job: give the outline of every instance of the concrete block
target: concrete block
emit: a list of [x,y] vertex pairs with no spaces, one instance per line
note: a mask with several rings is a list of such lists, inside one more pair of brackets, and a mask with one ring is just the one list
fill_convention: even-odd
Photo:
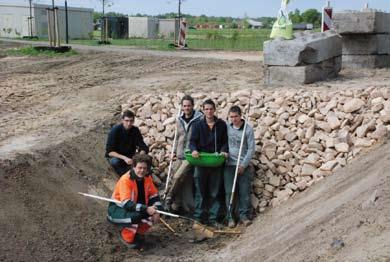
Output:
[[296,85],[313,83],[313,82],[326,80],[328,79],[337,77],[337,76],[341,69],[342,62],[341,55],[324,61],[319,63],[302,66],[291,67],[285,66],[266,66],[264,72],[264,80],[266,85]]
[[366,34],[352,34],[348,35],[342,35],[343,52],[342,50],[343,55],[363,55],[390,54],[390,34],[372,34],[374,35]]
[[343,62],[343,68],[377,68],[390,67],[390,55],[344,55],[342,56]]
[[264,64],[268,65],[287,66],[293,66],[311,64],[315,64],[334,57],[340,56],[342,53],[342,44],[341,37],[333,32],[329,31],[323,33],[318,32],[314,33],[309,33],[295,34],[296,38],[292,40],[278,40],[280,39],[264,42]]
[[364,34],[369,33],[390,33],[390,13],[378,12],[374,10],[366,10],[363,12],[353,11],[349,11],[335,12],[333,16],[333,24],[335,29],[337,33],[342,34],[355,34],[360,33]]

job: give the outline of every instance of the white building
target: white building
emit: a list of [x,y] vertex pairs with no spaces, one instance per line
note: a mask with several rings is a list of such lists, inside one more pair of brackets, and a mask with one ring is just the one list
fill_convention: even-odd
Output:
[[249,23],[249,28],[254,29],[259,29],[263,27],[263,23],[258,21],[256,21],[252,19],[247,19],[248,25]]
[[165,38],[168,38],[173,36],[177,36],[179,29],[179,20],[177,19],[159,19],[158,22],[159,22],[158,27],[158,31],[159,35]]
[[129,34],[128,32],[129,38],[135,37],[144,38],[157,38],[158,34],[158,19],[151,17],[129,17],[129,28],[128,26]]
[[[5,37],[16,38],[30,35],[30,25],[29,21],[30,11],[28,4],[23,5],[11,4],[2,4],[0,1],[0,37]],[[72,39],[87,39],[93,31],[93,9],[68,7],[68,27],[69,37]],[[48,36],[47,8],[52,8],[49,5],[33,4],[32,11],[32,27],[33,35],[42,38],[47,38]],[[62,6],[57,6],[59,10],[59,17],[58,21],[60,38],[64,41],[65,37],[66,26],[65,19],[65,8]]]

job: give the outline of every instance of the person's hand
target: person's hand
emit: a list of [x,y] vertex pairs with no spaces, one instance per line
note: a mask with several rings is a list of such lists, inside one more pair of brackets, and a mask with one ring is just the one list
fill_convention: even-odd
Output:
[[152,216],[156,214],[157,214],[156,211],[156,207],[154,206],[151,206],[147,207],[146,211],[148,215]]
[[199,158],[199,152],[197,151],[193,151],[192,154],[193,157],[195,158]]
[[244,172],[245,168],[243,166],[239,166],[238,171],[238,175],[242,175]]
[[152,217],[151,219],[152,219],[153,224],[155,224],[159,222],[160,220],[160,214],[159,213],[155,213]]
[[226,152],[221,152],[222,155],[226,158],[228,158],[228,153]]
[[170,154],[170,159],[174,159],[176,156],[176,154],[174,152]]
[[123,161],[125,161],[127,165],[132,165],[133,164],[133,160],[131,158],[127,158]]

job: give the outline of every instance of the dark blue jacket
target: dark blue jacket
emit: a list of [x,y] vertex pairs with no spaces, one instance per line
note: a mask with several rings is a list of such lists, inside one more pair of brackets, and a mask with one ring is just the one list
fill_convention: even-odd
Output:
[[215,117],[215,123],[211,131],[204,116],[203,119],[199,121],[197,121],[193,127],[190,140],[189,147],[190,151],[207,152],[211,153],[216,152],[228,152],[228,143],[227,128],[226,123],[222,120]]
[[132,158],[138,149],[138,151],[145,151],[145,153],[148,153],[148,146],[144,143],[142,135],[138,127],[133,126],[128,130],[125,129],[122,124],[118,124],[113,127],[109,133],[106,145],[106,152],[105,156],[109,158],[109,153],[114,151],[115,152],[130,158]]

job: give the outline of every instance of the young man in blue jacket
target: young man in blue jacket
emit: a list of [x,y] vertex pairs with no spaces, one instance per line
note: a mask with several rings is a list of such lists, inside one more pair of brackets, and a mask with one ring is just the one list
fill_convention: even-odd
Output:
[[[194,158],[198,158],[200,152],[214,153],[215,152],[224,154],[226,158],[228,155],[228,146],[227,127],[225,122],[215,116],[216,107],[214,102],[210,98],[202,104],[204,117],[194,125],[190,140],[189,147]],[[220,206],[218,199],[217,199],[220,187],[222,176],[222,171],[223,167],[204,167],[196,166],[194,171],[195,189],[195,204],[194,219],[201,223],[208,204],[209,223],[216,228],[221,228],[222,226],[217,221],[217,217]]]

